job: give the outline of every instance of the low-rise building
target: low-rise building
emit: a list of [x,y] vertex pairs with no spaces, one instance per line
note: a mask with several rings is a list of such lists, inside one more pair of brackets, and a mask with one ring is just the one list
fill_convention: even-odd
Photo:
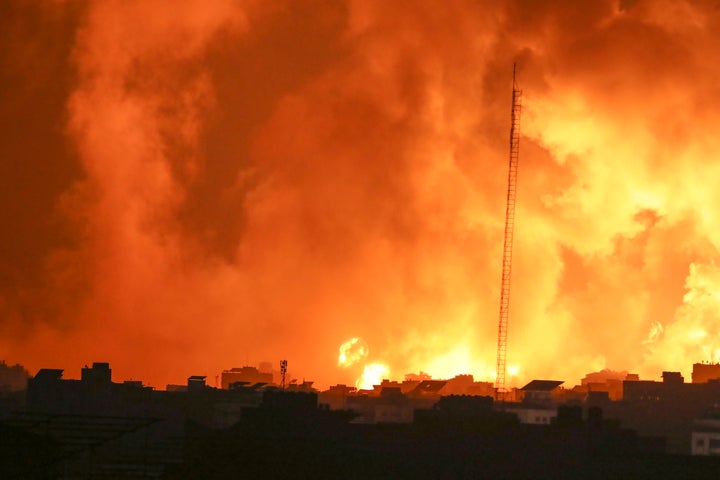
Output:
[[238,382],[249,385],[260,384],[273,384],[273,374],[270,372],[260,372],[257,368],[250,366],[245,366],[243,367],[236,367],[226,370],[221,373],[221,385],[222,389],[230,389],[233,384]]
[[720,381],[720,363],[693,363],[692,378],[692,383],[707,383],[711,381]]

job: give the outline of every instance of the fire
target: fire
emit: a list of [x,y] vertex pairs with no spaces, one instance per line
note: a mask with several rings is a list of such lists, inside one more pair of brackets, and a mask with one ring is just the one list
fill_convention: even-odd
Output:
[[661,339],[664,332],[664,328],[661,323],[657,321],[653,321],[650,326],[647,338],[643,342],[644,345],[652,345],[656,343]]
[[494,372],[495,366],[484,361],[482,357],[478,355],[472,347],[466,343],[462,343],[449,348],[447,351],[437,354],[426,361],[420,364],[420,369],[430,374],[433,378],[440,379],[448,379],[460,374],[472,374],[477,380],[486,381],[491,380],[494,376]]
[[365,341],[358,337],[354,337],[343,343],[339,348],[338,365],[344,367],[349,367],[364,362],[369,354],[369,347]]
[[[449,0],[439,9],[378,0],[288,3],[186,0],[181,9],[160,1],[103,1],[77,2],[9,2],[0,30],[12,32],[0,57],[14,99],[3,105],[12,119],[0,136],[4,181],[13,186],[0,210],[0,231],[11,232],[0,250],[0,351],[34,371],[45,366],[76,371],[87,361],[110,361],[118,379],[136,377],[160,387],[195,374],[213,375],[240,362],[290,360],[295,374],[331,386],[341,374],[367,386],[386,375],[425,370],[438,379],[471,372],[479,381],[494,378],[503,229],[512,64],[518,62],[518,82],[524,93],[508,337],[508,372],[517,383],[535,378],[579,379],[599,366],[655,378],[662,370],[688,370],[694,362],[720,359],[720,234],[719,101],[715,94],[720,65],[712,61],[720,43],[720,14],[711,2],[656,0],[596,1],[590,9],[559,2]],[[50,164],[53,175],[32,175]],[[43,68],[35,68],[31,59],[43,58]]]
[[364,367],[361,377],[356,382],[356,388],[361,389],[372,389],[374,385],[379,385],[383,379],[388,378],[390,373],[388,366],[382,363],[371,363]]
[[338,366],[345,368],[356,366],[362,367],[362,372],[355,382],[356,388],[361,389],[372,389],[374,385],[380,384],[383,379],[388,377],[390,370],[386,364],[379,362],[365,363],[369,355],[369,348],[366,342],[362,338],[354,337],[340,345],[339,349]]
[[687,336],[687,340],[694,343],[699,343],[704,339],[707,337],[707,333],[704,329],[700,328],[698,329],[694,329],[688,332]]

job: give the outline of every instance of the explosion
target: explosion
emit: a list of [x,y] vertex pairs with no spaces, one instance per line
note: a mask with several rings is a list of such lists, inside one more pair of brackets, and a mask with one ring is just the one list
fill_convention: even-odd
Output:
[[675,320],[664,332],[662,338],[657,340],[652,346],[652,352],[649,359],[658,365],[669,360],[678,363],[687,358],[695,358],[711,362],[720,362],[720,269],[713,264],[709,265],[690,264],[690,273],[686,282],[687,291],[683,298],[683,304],[679,308],[675,316]]
[[367,344],[362,338],[354,337],[340,345],[339,352],[338,365],[345,367],[349,367],[364,362],[370,352]]
[[387,366],[381,363],[371,363],[364,367],[361,377],[356,381],[355,385],[357,389],[367,389],[372,390],[374,385],[381,385],[382,380],[389,377],[390,372]]
[[[468,373],[485,382],[494,378],[507,164],[512,64],[517,62],[523,104],[507,359],[521,368],[510,379],[513,387],[537,377],[572,381],[605,368],[656,378],[662,370],[682,370],[687,378],[693,362],[720,360],[720,315],[718,269],[720,182],[717,87],[720,66],[711,61],[720,43],[720,10],[706,0],[593,0],[589,2],[456,0],[437,2],[336,1],[258,2],[184,0],[178,5],[158,0],[90,0],[86,2],[31,2],[8,0],[0,18],[3,132],[0,138],[1,208],[0,348],[9,361],[22,363],[33,372],[42,367],[65,368],[69,376],[91,361],[109,361],[118,380],[135,377],[159,387],[199,374],[212,376],[236,364],[289,359],[295,373],[322,387],[361,376],[360,385],[422,369],[438,379]],[[353,339],[337,357],[339,339]]]

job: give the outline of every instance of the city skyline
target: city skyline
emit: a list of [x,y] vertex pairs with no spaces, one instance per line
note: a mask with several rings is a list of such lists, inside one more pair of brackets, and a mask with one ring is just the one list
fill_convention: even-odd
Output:
[[[117,368],[108,362],[98,361],[87,362],[76,370],[69,370],[58,365],[45,365],[36,371],[28,370],[23,364],[0,359],[0,376],[13,391],[24,390],[26,380],[54,371],[63,380],[80,380],[87,369],[98,367],[107,369],[108,375],[107,381],[118,383],[130,383],[161,391],[185,385],[193,379],[202,379],[205,386],[220,389],[230,389],[233,382],[239,381],[249,387],[254,385],[258,388],[283,389],[287,387],[321,391],[328,391],[340,386],[359,391],[374,391],[380,386],[388,384],[399,384],[403,382],[416,383],[426,380],[445,382],[459,381],[482,385],[482,393],[475,392],[471,395],[490,395],[489,391],[496,393],[494,382],[475,377],[467,372],[447,377],[434,377],[426,372],[408,372],[403,375],[391,376],[360,377],[353,385],[340,382],[325,384],[315,382],[312,376],[294,375],[286,360],[274,363],[266,361],[229,367],[210,372],[187,371],[171,383],[160,385],[148,383],[141,377],[124,378],[113,372]],[[591,383],[595,385],[605,384],[609,381],[621,384],[624,380],[632,381],[653,382],[662,381],[668,373],[693,383],[715,382],[720,370],[720,363],[696,362],[689,367],[692,374],[686,378],[678,366],[659,371],[649,377],[643,377],[631,371],[603,369],[599,371],[588,372],[577,378],[567,378],[551,380],[564,385],[560,388],[571,390]],[[507,392],[512,393],[533,382],[546,382],[548,377],[538,377],[520,384],[513,374]],[[283,373],[287,374],[283,380]]]
[[717,472],[720,449],[720,413],[717,402],[720,391],[720,364],[694,363],[691,384],[678,372],[663,371],[661,381],[640,380],[636,374],[616,375],[620,372],[596,372],[583,378],[581,385],[565,389],[561,380],[535,380],[495,402],[493,385],[474,381],[470,375],[436,381],[419,374],[400,383],[387,380],[369,390],[359,391],[340,384],[320,392],[307,383],[284,386],[268,384],[269,376],[252,367],[234,368],[223,373],[223,389],[209,387],[204,376],[191,375],[183,385],[169,385],[166,391],[146,387],[139,381],[113,382],[111,365],[101,361],[82,368],[80,380],[62,379],[62,369],[43,369],[17,389],[20,366],[0,363],[0,426],[4,439],[0,470],[6,478],[40,478],[146,478],[149,473],[158,478],[273,478],[307,477],[395,478],[526,478],[531,470],[533,478],[575,478],[581,475],[602,478],[712,478]]

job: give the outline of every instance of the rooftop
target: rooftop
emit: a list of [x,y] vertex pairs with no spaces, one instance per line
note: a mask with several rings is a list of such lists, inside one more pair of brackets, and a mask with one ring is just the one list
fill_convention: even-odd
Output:
[[544,391],[549,392],[561,385],[565,381],[547,380],[533,380],[529,383],[520,389],[523,391]]

